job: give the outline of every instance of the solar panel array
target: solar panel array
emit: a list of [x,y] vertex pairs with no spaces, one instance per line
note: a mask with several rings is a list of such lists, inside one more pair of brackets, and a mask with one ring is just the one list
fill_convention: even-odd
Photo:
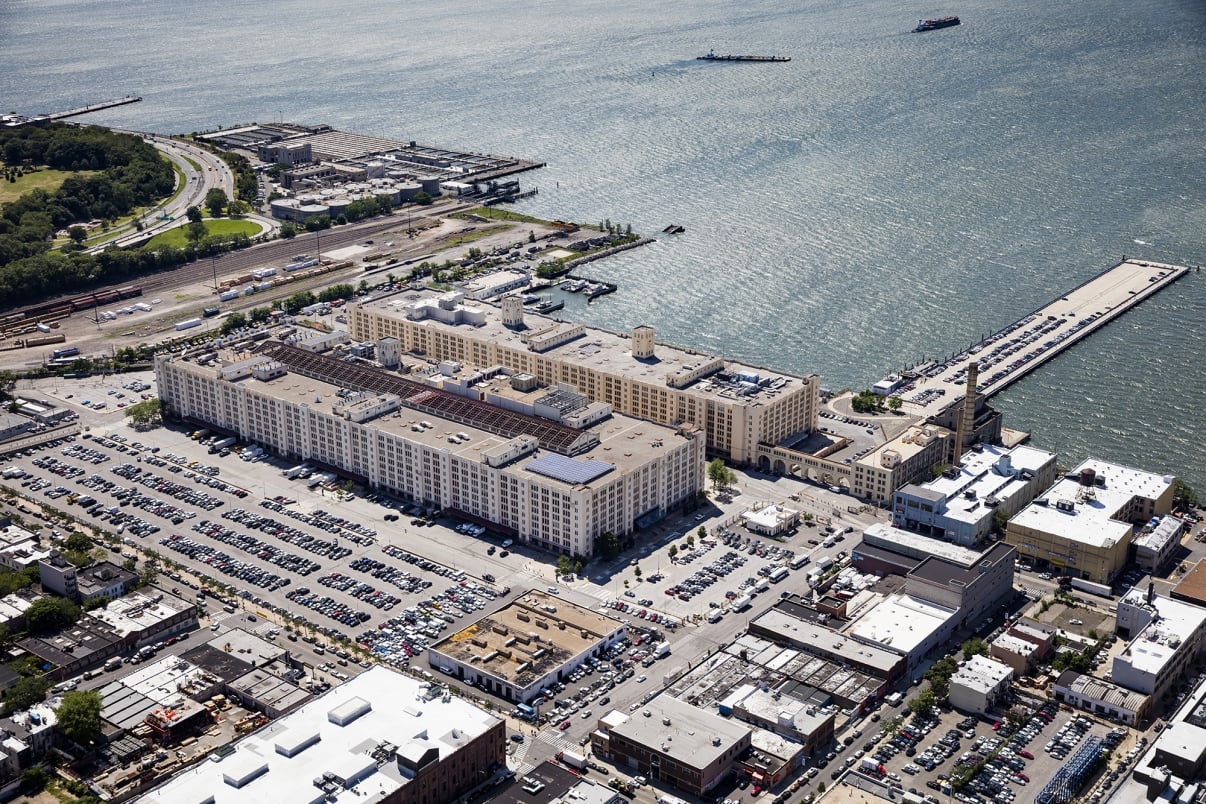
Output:
[[576,459],[558,454],[546,454],[529,462],[525,468],[530,471],[573,485],[583,485],[615,469],[612,463],[591,459]]
[[563,455],[571,455],[587,451],[598,443],[598,437],[593,433],[577,430],[549,420],[508,410],[453,394],[373,368],[310,352],[278,342],[269,342],[259,351],[280,361],[292,372],[350,389],[393,394],[400,397],[404,406],[509,438],[528,434],[537,438],[542,448]]

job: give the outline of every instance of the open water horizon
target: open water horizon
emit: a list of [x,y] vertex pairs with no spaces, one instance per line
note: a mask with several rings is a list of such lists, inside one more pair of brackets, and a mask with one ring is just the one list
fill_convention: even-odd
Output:
[[[516,207],[535,215],[592,222],[608,218],[659,238],[658,243],[591,264],[589,274],[620,284],[618,293],[565,309],[566,316],[617,330],[651,322],[660,339],[791,372],[820,374],[827,388],[863,387],[910,362],[952,354],[1129,255],[1181,265],[1206,263],[1206,82],[1206,6],[1186,0],[1107,0],[1097,3],[963,0],[837,4],[816,0],[653,4],[631,0],[566,4],[543,0],[465,8],[463,4],[290,0],[252,7],[224,0],[12,0],[0,6],[0,98],[6,111],[47,112],[132,93],[144,101],[78,120],[170,134],[283,118],[424,143],[536,159],[549,165],[519,178],[541,192]],[[1206,278],[1193,273],[995,398],[1009,427],[1030,431],[1036,446],[1057,451],[1068,467],[1089,456],[1181,476],[1206,493],[1203,333]],[[756,64],[697,62],[706,51],[790,55],[790,63]],[[959,13],[964,25],[924,34],[908,33],[918,18]],[[687,228],[679,237],[658,234],[670,222]]]

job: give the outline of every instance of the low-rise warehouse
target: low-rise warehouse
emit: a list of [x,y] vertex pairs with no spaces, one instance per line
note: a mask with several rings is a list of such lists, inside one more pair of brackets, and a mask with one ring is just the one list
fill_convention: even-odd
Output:
[[537,697],[544,688],[567,677],[590,657],[599,655],[625,637],[626,626],[620,622],[564,600],[538,591],[530,591],[507,606],[433,645],[429,650],[431,664],[449,675],[483,688],[510,701],[526,703]]

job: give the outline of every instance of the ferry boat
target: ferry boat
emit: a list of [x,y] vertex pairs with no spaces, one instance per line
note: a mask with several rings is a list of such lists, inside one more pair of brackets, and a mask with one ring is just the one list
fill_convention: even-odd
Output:
[[560,300],[554,300],[550,299],[538,305],[534,308],[535,312],[543,314],[549,313],[564,308],[564,302]]
[[920,20],[918,24],[913,30],[913,32],[924,32],[962,24],[958,16],[948,16],[946,17],[936,18]]

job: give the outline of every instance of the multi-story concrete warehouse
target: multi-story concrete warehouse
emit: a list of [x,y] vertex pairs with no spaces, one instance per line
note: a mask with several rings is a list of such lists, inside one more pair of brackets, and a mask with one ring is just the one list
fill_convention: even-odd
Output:
[[[255,356],[209,353],[196,360],[176,355],[160,356],[155,363],[160,397],[174,414],[263,445],[281,455],[314,461],[364,483],[460,514],[554,552],[590,556],[597,538],[606,532],[623,535],[695,495],[704,485],[704,434],[690,425],[671,428],[612,414],[608,405],[540,405],[541,400],[559,392],[521,386],[514,393],[533,397],[506,407],[469,398],[391,373],[269,341]],[[523,409],[548,409],[549,418],[523,413]]]
[[348,326],[353,339],[372,341],[390,337],[399,339],[402,352],[421,356],[428,361],[453,361],[481,369],[496,366],[531,375],[545,385],[569,384],[592,401],[606,403],[622,414],[665,424],[692,423],[706,432],[708,451],[739,464],[753,464],[758,443],[774,444],[817,427],[819,378],[815,375],[800,377],[729,362],[719,357],[656,343],[654,327],[638,325],[629,336],[525,312],[520,298],[504,298],[500,306],[466,300],[464,294],[415,289],[348,306]]

